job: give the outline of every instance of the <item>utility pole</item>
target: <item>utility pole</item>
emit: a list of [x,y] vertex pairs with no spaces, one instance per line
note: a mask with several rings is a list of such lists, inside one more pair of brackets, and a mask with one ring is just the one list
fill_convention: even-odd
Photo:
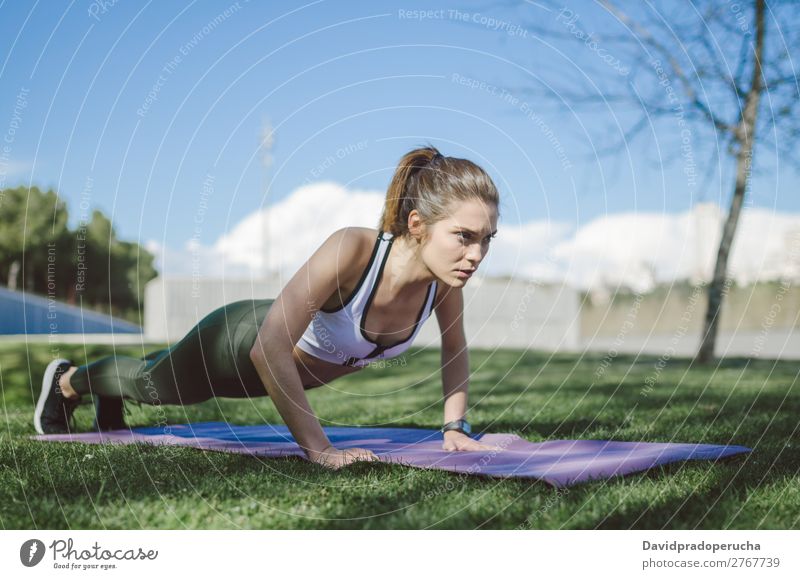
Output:
[[262,274],[265,280],[269,277],[270,267],[269,224],[267,207],[268,193],[268,181],[269,169],[272,163],[271,149],[274,143],[274,137],[272,125],[268,119],[262,121],[259,143],[261,157],[261,165],[263,169],[262,177],[263,181],[262,189],[263,193],[261,206],[259,209],[259,214],[261,221]]

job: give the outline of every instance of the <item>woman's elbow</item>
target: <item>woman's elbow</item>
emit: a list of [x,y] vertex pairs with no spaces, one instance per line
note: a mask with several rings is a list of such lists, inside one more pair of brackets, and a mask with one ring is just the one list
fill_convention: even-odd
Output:
[[274,340],[265,340],[258,337],[249,352],[250,359],[256,367],[265,365],[267,360],[273,360],[281,358],[285,355],[291,356],[293,347],[285,348],[281,346]]
[[249,357],[253,364],[257,367],[263,363],[266,358],[266,350],[267,344],[261,340],[257,338],[254,344],[251,348],[249,352]]

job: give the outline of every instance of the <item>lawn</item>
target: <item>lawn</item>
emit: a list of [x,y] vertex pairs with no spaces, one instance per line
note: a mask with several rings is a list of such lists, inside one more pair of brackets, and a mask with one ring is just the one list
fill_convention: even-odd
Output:
[[[380,464],[358,464],[331,472],[299,458],[264,459],[184,448],[33,442],[32,412],[42,373],[53,352],[47,344],[0,344],[0,381],[4,426],[0,440],[0,523],[4,529],[36,528],[59,529],[215,529],[420,528],[588,529],[792,529],[800,524],[800,461],[798,457],[798,364],[765,360],[728,359],[716,367],[692,369],[688,360],[672,359],[659,371],[658,357],[553,354],[521,350],[471,351],[470,419],[477,431],[512,432],[531,440],[580,439],[693,442],[744,445],[755,451],[718,462],[679,462],[642,473],[556,490],[537,480],[504,480]],[[407,365],[381,369],[370,368],[307,393],[323,424],[438,428],[441,422],[439,351],[411,349],[406,354]],[[189,407],[128,405],[130,426],[222,420],[238,424],[277,423],[281,420],[267,397],[254,400],[217,399]],[[59,355],[81,363],[113,352],[109,346],[60,346]],[[89,429],[93,418],[89,404],[76,411],[78,428]],[[117,353],[142,356],[141,347],[117,347]]]

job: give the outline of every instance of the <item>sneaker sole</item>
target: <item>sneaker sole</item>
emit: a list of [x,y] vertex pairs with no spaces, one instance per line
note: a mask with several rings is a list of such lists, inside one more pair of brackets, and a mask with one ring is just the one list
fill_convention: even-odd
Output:
[[56,359],[49,363],[45,371],[42,383],[42,389],[36,407],[34,415],[34,426],[38,434],[45,435],[41,425],[41,416],[44,409],[47,398],[51,391],[52,382],[59,366],[64,363],[71,363],[67,359]]

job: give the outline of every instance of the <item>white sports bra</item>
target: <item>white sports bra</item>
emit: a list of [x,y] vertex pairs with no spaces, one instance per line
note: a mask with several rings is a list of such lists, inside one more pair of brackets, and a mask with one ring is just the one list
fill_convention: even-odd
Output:
[[297,344],[301,350],[318,358],[341,365],[361,367],[366,366],[373,360],[396,357],[410,347],[425,320],[430,316],[438,284],[435,280],[429,284],[426,299],[418,314],[413,333],[408,339],[389,346],[381,346],[369,340],[365,330],[365,316],[373,300],[393,242],[393,234],[381,231],[378,235],[368,264],[350,297],[338,308],[328,310],[322,309],[317,311]]

